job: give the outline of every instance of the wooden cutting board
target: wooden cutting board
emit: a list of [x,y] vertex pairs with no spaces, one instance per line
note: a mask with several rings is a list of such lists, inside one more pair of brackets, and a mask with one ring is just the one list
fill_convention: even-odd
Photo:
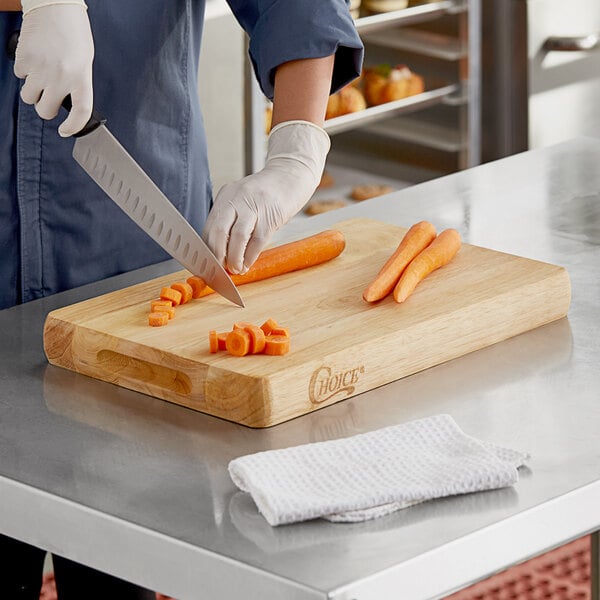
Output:
[[[565,268],[466,244],[451,263],[430,275],[404,304],[398,304],[390,297],[372,306],[362,301],[362,292],[398,244],[406,229],[367,219],[352,219],[335,225],[346,235],[346,250],[337,258],[320,266],[239,287],[247,307],[240,309],[214,293],[176,308],[176,317],[165,327],[153,328],[146,325],[150,300],[156,298],[161,288],[189,276],[185,270],[50,312],[44,332],[44,349],[50,363],[251,427],[269,427],[524,332],[565,316],[570,303],[570,281]],[[263,322],[272,317],[291,331],[291,351],[282,357],[261,355],[234,357],[225,352],[208,353],[208,330],[228,331],[235,321]]]

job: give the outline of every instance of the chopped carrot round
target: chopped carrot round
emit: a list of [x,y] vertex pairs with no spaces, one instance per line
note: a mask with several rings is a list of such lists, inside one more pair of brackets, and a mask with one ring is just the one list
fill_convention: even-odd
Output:
[[216,331],[217,330],[210,330],[209,333],[209,349],[211,353],[215,353],[219,351],[218,335]]
[[181,292],[177,290],[170,287],[162,287],[160,294],[160,299],[165,300],[172,300],[173,306],[177,306],[181,303],[182,297]]
[[193,289],[189,283],[185,282],[177,282],[173,284],[172,283],[171,288],[180,292],[182,297],[180,303],[184,304],[188,302],[192,299],[193,295]]
[[234,323],[232,329],[240,329],[244,330],[248,327],[255,326],[251,323],[242,321],[239,321]]
[[218,345],[218,349],[221,350],[226,350],[226,342],[227,336],[229,332],[222,332],[217,334]]
[[289,352],[290,346],[290,338],[282,336],[276,336],[270,335],[266,336],[264,354],[271,355],[283,355]]
[[250,348],[249,353],[253,354],[257,354],[263,352],[265,345],[265,335],[262,329],[256,325],[248,324],[244,329],[250,336]]
[[290,336],[289,330],[287,328],[278,326],[272,329],[269,335],[276,336],[281,336],[289,338]]
[[148,320],[150,326],[157,327],[167,325],[169,320],[169,315],[165,312],[153,312],[149,314]]
[[156,299],[151,301],[151,307],[156,305],[161,307],[168,306],[173,306],[172,301],[168,300],[158,299]]
[[170,319],[174,318],[175,314],[175,309],[173,306],[171,301],[167,300],[155,300],[151,302],[151,312],[167,312]]
[[249,353],[250,347],[250,334],[246,331],[242,329],[235,329],[228,333],[226,340],[226,348],[229,353],[235,356],[243,356]]
[[260,326],[263,331],[265,335],[269,335],[273,329],[278,328],[279,326],[276,321],[270,318],[266,321]]
[[208,287],[205,281],[201,278],[197,276],[192,276],[187,279],[186,282],[192,289],[192,298],[195,299],[202,297],[202,292]]

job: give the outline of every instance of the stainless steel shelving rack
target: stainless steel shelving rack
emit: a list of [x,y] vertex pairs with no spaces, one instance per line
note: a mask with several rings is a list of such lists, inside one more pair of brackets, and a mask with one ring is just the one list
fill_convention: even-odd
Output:
[[[455,154],[458,169],[477,165],[480,161],[480,0],[438,0],[410,6],[402,10],[362,17],[355,20],[356,27],[365,44],[367,65],[371,47],[382,47],[390,52],[407,50],[425,57],[454,64],[457,75],[449,81],[428,77],[428,72],[418,71],[425,77],[426,91],[421,94],[325,121],[325,128],[332,137],[332,148],[336,148],[336,135],[345,132],[358,132],[362,135],[386,138],[388,143],[401,144],[408,142]],[[264,165],[265,145],[265,100],[252,74],[248,63],[246,79],[246,169],[249,174],[258,170]],[[421,122],[413,118],[419,111],[439,104],[456,107],[458,118],[455,124]],[[457,18],[456,35],[450,36],[407,27],[411,25],[428,23],[453,15]]]

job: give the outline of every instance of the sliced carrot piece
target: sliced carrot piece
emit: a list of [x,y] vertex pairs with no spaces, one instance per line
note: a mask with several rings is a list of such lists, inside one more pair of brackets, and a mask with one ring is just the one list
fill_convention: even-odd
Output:
[[215,353],[219,351],[218,335],[216,331],[217,330],[210,330],[209,333],[209,349],[211,353]]
[[246,331],[242,329],[235,329],[228,333],[226,340],[226,348],[229,353],[235,356],[243,356],[249,353],[250,347],[250,334]]
[[151,312],[148,317],[148,321],[150,326],[157,327],[167,325],[169,320],[169,315],[165,312]]
[[255,325],[250,324],[243,329],[250,334],[250,348],[249,353],[254,354],[260,353],[264,350],[265,344],[265,335],[263,330],[259,327]]
[[172,301],[173,306],[177,306],[181,303],[182,297],[181,292],[177,290],[170,287],[162,287],[160,294],[160,299],[164,300],[168,300]]
[[205,281],[201,278],[197,276],[192,276],[187,279],[186,282],[192,289],[192,298],[196,299],[201,297],[203,291],[208,287]]
[[177,282],[173,284],[172,283],[171,288],[180,292],[182,296],[180,304],[184,304],[188,302],[192,299],[193,295],[193,289],[189,283],[185,282]]
[[170,319],[174,318],[175,314],[175,308],[170,300],[155,300],[151,302],[151,312],[167,312]]
[[288,328],[278,326],[272,329],[269,335],[276,336],[281,336],[285,337],[290,338],[290,334]]
[[277,322],[273,319],[270,318],[266,321],[260,326],[263,331],[265,335],[269,335],[273,329],[278,328],[279,326]]
[[217,334],[218,345],[218,349],[221,350],[226,350],[226,342],[227,336],[229,332],[223,332]]
[[290,338],[282,336],[278,336],[268,335],[265,340],[264,354],[271,355],[283,355],[289,352],[290,346]]
[[241,321],[239,321],[234,323],[232,329],[239,329],[244,330],[248,327],[250,327],[254,325],[252,323]]
[[173,307],[172,301],[168,300],[158,299],[156,299],[151,301],[151,307],[158,306],[162,307],[167,306]]
[[163,307],[159,307],[156,312],[167,312],[168,315],[170,320],[174,318],[175,316],[175,307],[171,306],[167,306]]

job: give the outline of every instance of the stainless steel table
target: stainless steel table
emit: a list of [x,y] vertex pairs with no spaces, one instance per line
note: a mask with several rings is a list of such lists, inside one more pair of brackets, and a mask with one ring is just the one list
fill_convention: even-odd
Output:
[[[0,312],[0,531],[180,599],[320,599],[355,600],[422,599],[441,597],[504,568],[600,528],[600,140],[583,139],[513,157],[331,213],[290,223],[279,238],[308,234],[353,216],[368,216],[403,225],[428,218],[440,228],[457,227],[468,242],[567,266],[572,280],[573,298],[568,318],[267,430],[252,430],[47,365],[41,348],[44,316],[51,309],[176,270],[177,264],[169,262]],[[237,491],[225,471],[229,460],[242,454],[355,434],[437,413],[450,413],[465,431],[484,440],[530,451],[532,458],[516,487],[429,502],[362,525],[317,521],[277,528],[268,527],[248,496]],[[595,599],[598,594],[598,534],[593,534]]]

